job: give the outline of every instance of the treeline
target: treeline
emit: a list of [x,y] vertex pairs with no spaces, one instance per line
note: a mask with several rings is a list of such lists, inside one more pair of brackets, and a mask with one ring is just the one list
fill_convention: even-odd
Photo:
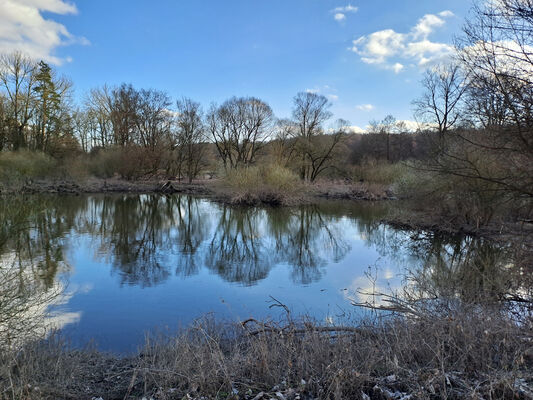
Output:
[[76,105],[73,100],[73,85],[44,62],[36,63],[19,52],[0,57],[0,151],[18,151],[24,149],[43,152],[55,158],[68,161],[87,153],[94,159],[90,172],[95,175],[106,177],[117,173],[126,179],[135,179],[147,174],[183,178],[191,181],[203,172],[215,173],[219,169],[226,171],[259,164],[272,164],[293,170],[302,180],[313,181],[327,173],[344,178],[351,177],[349,165],[376,160],[394,161],[424,157],[428,151],[428,142],[424,135],[405,134],[390,136],[406,129],[391,116],[371,125],[373,134],[365,135],[351,134],[346,120],[338,120],[333,128],[325,129],[325,124],[332,118],[331,105],[325,96],[306,92],[299,93],[294,97],[292,119],[277,119],[269,105],[263,100],[253,97],[233,97],[204,111],[200,104],[186,97],[175,101],[164,91],[152,89],[138,89],[129,84],[113,87],[105,86],[91,90],[85,97],[82,105]]
[[113,156],[122,167],[121,175],[127,178],[134,178],[147,173],[155,174],[162,170],[168,175],[195,179],[208,163],[218,162],[227,170],[250,166],[266,153],[265,146],[269,145],[268,153],[272,161],[285,166],[290,163],[303,179],[313,181],[330,166],[334,151],[345,132],[346,123],[340,120],[333,132],[326,132],[324,125],[332,116],[329,110],[331,105],[324,96],[306,92],[298,93],[294,99],[293,120],[277,120],[267,102],[254,97],[233,97],[204,111],[199,103],[187,98],[174,101],[163,91],[152,89],[138,89],[128,84],[112,87],[106,86],[89,91],[82,106],[75,106],[72,100],[72,85],[69,80],[58,76],[56,72],[44,62],[36,63],[19,52],[0,58],[0,77],[2,88],[0,95],[0,150],[13,151],[24,149],[41,151],[57,158],[67,158],[82,153],[96,154],[103,151],[114,151]]
[[294,96],[291,119],[277,119],[266,101],[253,97],[235,97],[206,109],[188,97],[174,101],[163,90],[139,89],[127,84],[113,87],[106,86],[90,90],[81,105],[73,104],[72,83],[43,62],[36,63],[19,53],[2,56],[0,60],[0,151],[37,150],[60,160],[70,160],[80,155],[91,160],[88,172],[98,176],[120,175],[129,179],[158,174],[191,180],[203,174],[224,174],[254,166],[274,165],[287,170],[304,181],[312,182],[321,177],[349,178],[353,181],[364,179],[372,169],[385,168],[398,162],[410,160],[411,176],[396,177],[387,183],[415,181],[424,197],[436,192],[441,203],[444,196],[454,203],[448,207],[464,212],[483,208],[484,220],[492,219],[494,204],[510,202],[524,213],[531,213],[533,187],[533,4],[530,0],[501,0],[475,6],[457,42],[456,53],[448,62],[428,68],[422,81],[424,92],[413,104],[416,118],[425,129],[417,133],[407,133],[404,125],[390,115],[379,121],[371,121],[365,135],[350,134],[348,121],[340,120],[332,127],[326,125],[332,120],[331,105],[326,97],[315,93],[301,92]]

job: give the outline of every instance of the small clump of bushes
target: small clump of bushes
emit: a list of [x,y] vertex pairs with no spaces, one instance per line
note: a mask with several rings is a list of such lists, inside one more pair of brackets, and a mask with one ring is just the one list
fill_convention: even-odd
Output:
[[261,204],[278,205],[289,205],[295,202],[299,197],[302,187],[299,177],[295,173],[288,169],[281,166],[270,164],[271,165],[252,166],[228,170],[224,176],[222,185],[224,186],[227,196],[232,204],[253,205]]

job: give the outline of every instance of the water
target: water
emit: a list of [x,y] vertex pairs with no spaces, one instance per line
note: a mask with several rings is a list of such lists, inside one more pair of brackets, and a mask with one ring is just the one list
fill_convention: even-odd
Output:
[[[189,196],[129,195],[99,195],[95,196],[35,196],[0,199],[0,271],[3,275],[0,296],[9,297],[14,304],[9,312],[9,301],[4,301],[0,314],[17,317],[0,319],[0,333],[31,330],[38,336],[45,325],[62,329],[77,347],[94,340],[101,349],[119,352],[135,351],[143,342],[145,333],[156,328],[174,330],[208,313],[225,320],[242,320],[246,318],[279,318],[282,309],[272,306],[275,299],[288,306],[294,314],[307,314],[326,324],[359,316],[360,310],[351,303],[376,300],[364,293],[372,290],[391,292],[407,285],[406,270],[412,268],[429,273],[434,281],[442,280],[439,290],[457,291],[457,286],[448,287],[452,275],[459,282],[463,281],[454,269],[458,250],[462,255],[466,244],[470,253],[473,242],[462,238],[444,238],[422,233],[400,231],[380,222],[390,206],[384,203],[325,202],[317,205],[288,208],[232,207]],[[485,244],[475,244],[478,250],[488,248]]]

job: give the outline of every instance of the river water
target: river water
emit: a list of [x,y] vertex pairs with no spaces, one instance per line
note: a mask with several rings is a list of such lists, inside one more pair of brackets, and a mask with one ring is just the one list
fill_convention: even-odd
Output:
[[374,291],[389,293],[402,290],[410,284],[413,271],[429,273],[433,280],[443,280],[442,290],[458,291],[457,287],[447,287],[446,283],[465,280],[457,260],[472,260],[472,256],[493,257],[496,264],[500,252],[490,245],[465,237],[443,237],[424,232],[401,231],[381,222],[397,203],[364,203],[329,201],[320,204],[286,208],[234,207],[191,196],[129,195],[57,196],[7,197],[0,200],[0,265],[1,283],[0,332],[15,340],[22,330],[38,335],[51,327],[61,329],[76,347],[93,341],[100,349],[118,352],[133,352],[143,343],[145,333],[154,330],[173,331],[208,313],[220,320],[236,321],[248,318],[281,318],[282,308],[274,306],[277,301],[287,306],[294,315],[307,315],[325,324],[360,318],[362,311],[352,303],[383,301],[367,293]]

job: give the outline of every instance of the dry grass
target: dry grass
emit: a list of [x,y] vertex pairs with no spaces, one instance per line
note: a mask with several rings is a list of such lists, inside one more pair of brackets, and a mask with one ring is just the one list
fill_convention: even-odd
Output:
[[222,183],[223,189],[231,204],[250,205],[266,204],[273,205],[288,205],[297,203],[301,193],[302,185],[299,179],[292,171],[277,165],[265,165],[267,166],[241,168],[228,171]]
[[425,314],[403,314],[383,319],[375,319],[350,327],[320,327],[307,320],[288,320],[283,324],[253,321],[242,324],[218,324],[210,318],[202,319],[175,336],[156,335],[148,337],[144,349],[135,357],[119,358],[89,350],[79,351],[71,350],[55,337],[43,342],[31,344],[16,353],[3,352],[0,357],[0,398],[54,399],[58,398],[87,399],[100,396],[105,399],[151,398],[156,399],[360,399],[441,399],[450,398],[521,399],[532,398],[533,357],[531,325],[513,323],[504,312],[493,309],[474,307],[435,312],[424,306]]

